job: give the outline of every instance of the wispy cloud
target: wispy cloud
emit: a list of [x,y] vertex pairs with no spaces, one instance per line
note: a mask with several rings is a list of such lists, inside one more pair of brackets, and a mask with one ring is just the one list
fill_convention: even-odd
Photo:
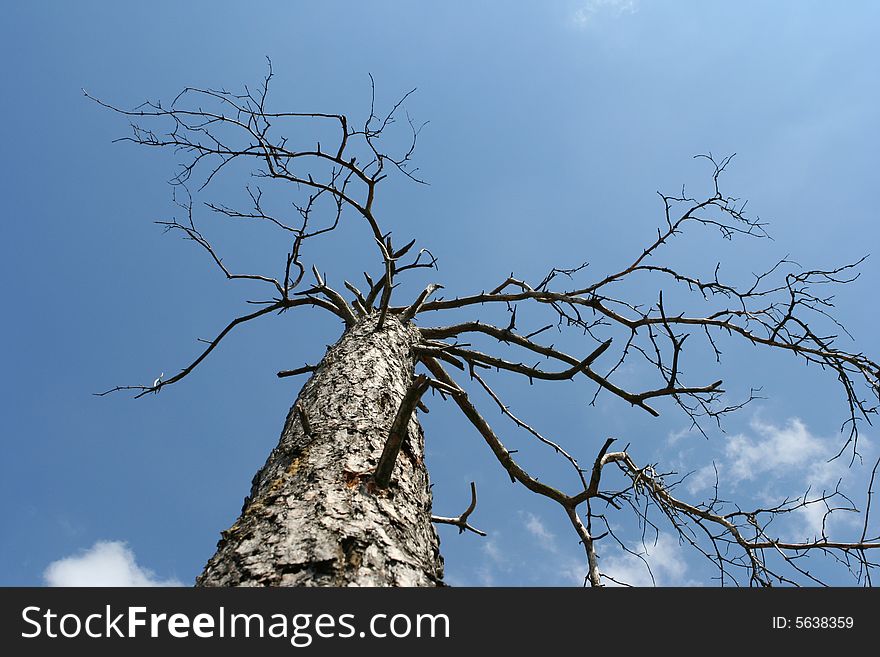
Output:
[[[800,418],[792,418],[784,423],[774,423],[755,418],[750,423],[750,431],[729,438],[717,463],[718,479],[722,488],[747,484],[759,501],[772,506],[784,498],[795,499],[806,493],[806,502],[774,527],[778,531],[782,529],[794,540],[813,540],[823,535],[853,529],[862,517],[859,513],[847,513],[845,509],[852,510],[850,500],[838,495],[825,502],[821,498],[838,490],[856,500],[867,485],[868,470],[859,459],[835,458],[844,438],[838,435],[820,436],[813,433]],[[707,465],[697,470],[684,481],[689,493],[696,494],[714,487],[716,480],[715,466]],[[872,441],[863,435],[859,442],[859,451],[866,463],[873,463],[875,450]]]
[[487,558],[494,564],[498,566],[504,566],[508,560],[500,548],[496,539],[490,538],[485,541],[482,546],[482,549]]
[[[737,435],[728,440],[725,450],[728,466],[728,476],[735,481],[752,480],[765,474],[784,470],[803,469],[819,461],[828,460],[831,448],[827,442],[811,434],[799,418],[792,418],[783,427],[755,419],[750,424],[756,436]],[[816,474],[823,474],[820,468],[814,468]]]
[[[727,439],[721,455],[717,462],[698,469],[687,478],[685,484],[692,495],[715,485],[717,468],[718,479],[722,486],[735,486],[743,482],[802,484],[814,488],[833,487],[836,482],[845,477],[850,466],[846,458],[833,459],[842,443],[834,437],[822,437],[812,433],[801,419],[794,417],[782,424],[778,424],[755,418],[750,422],[750,431],[737,434]],[[871,448],[871,443],[866,437],[859,443],[863,451]]]
[[[742,482],[765,481],[782,481],[803,483],[814,488],[832,486],[846,475],[851,466],[848,458],[833,459],[842,444],[840,436],[823,437],[812,433],[801,419],[795,417],[782,424],[776,424],[755,418],[750,423],[750,432],[737,434],[727,439],[721,457],[717,463],[718,478],[723,485],[735,485]],[[706,465],[687,477],[686,484],[692,494],[715,485],[715,465]],[[872,452],[873,446],[870,440],[864,436],[860,438],[859,448],[863,456]]]
[[695,494],[707,489],[714,487],[718,481],[718,470],[716,464],[710,464],[700,468],[688,476],[684,482],[690,494]]
[[492,538],[487,538],[480,547],[485,559],[473,568],[471,576],[474,580],[468,581],[469,585],[494,586],[497,581],[497,577],[510,572],[512,568],[511,557],[507,550],[502,547],[500,532],[496,532]]
[[524,512],[525,522],[525,527],[529,533],[542,542],[543,545],[549,549],[555,549],[555,537],[553,533],[548,530],[540,518],[534,514],[529,512]]
[[821,501],[817,501],[798,508],[789,523],[794,540],[811,541],[821,539],[824,535],[832,538],[839,534],[843,536],[857,534],[863,525],[864,517],[862,513],[854,512],[852,508],[846,503],[841,504],[842,500],[837,500],[832,506],[834,511],[829,513],[829,505]]
[[667,437],[667,445],[674,446],[681,440],[686,437],[695,436],[700,434],[692,427],[686,427],[674,431],[670,431]]
[[569,558],[557,564],[556,572],[560,579],[560,581],[563,585],[584,586],[586,582],[587,572],[588,571],[585,558],[579,559],[573,558]]
[[594,21],[597,16],[605,15],[616,17],[626,14],[632,14],[636,12],[638,8],[638,4],[637,0],[587,0],[571,14],[571,22],[577,27],[585,27]]
[[[660,534],[655,542],[631,547],[632,553],[621,551],[609,555],[601,559],[600,566],[601,572],[620,583],[638,587],[689,585],[694,583],[685,579],[688,566],[683,557],[683,550],[676,540],[665,534]],[[607,584],[611,586],[619,585],[607,579]]]
[[799,523],[803,534],[800,538],[807,540],[811,540],[819,537],[823,535],[823,530],[827,529],[826,522],[832,518],[828,513],[828,507],[820,502],[802,506],[796,510],[797,514],[795,522]]
[[134,554],[123,541],[98,541],[89,549],[77,554],[50,563],[44,572],[44,580],[49,587],[72,587],[76,586],[93,587],[103,586],[110,587],[137,587],[182,586],[181,582],[175,579],[164,580],[157,578],[153,572],[137,564]]
[[491,568],[486,566],[482,566],[477,569],[475,573],[480,585],[486,587],[491,587],[496,584],[495,575]]
[[587,570],[585,558],[572,556],[566,546],[564,535],[561,540],[551,531],[547,527],[540,517],[530,512],[520,510],[520,514],[524,521],[524,526],[528,533],[532,535],[546,555],[541,561],[541,571],[545,581],[553,585],[572,586],[583,586]]

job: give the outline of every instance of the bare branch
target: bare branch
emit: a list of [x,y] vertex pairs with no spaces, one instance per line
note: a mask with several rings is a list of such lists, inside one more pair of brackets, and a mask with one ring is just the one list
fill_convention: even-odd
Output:
[[428,377],[424,375],[417,375],[409,386],[401,402],[391,427],[388,438],[385,444],[374,473],[373,480],[378,489],[388,488],[398,453],[407,436],[408,424],[419,400],[429,385]]
[[344,283],[345,287],[354,295],[356,300],[364,310],[365,314],[370,305],[369,305],[359,289],[353,284],[346,280]]
[[[453,399],[467,418],[481,434],[500,463],[510,475],[512,481],[518,481],[530,490],[559,502],[565,503],[569,500],[569,496],[535,479],[516,464],[510,453],[470,401],[467,394],[453,395]],[[435,377],[440,381],[454,387],[459,388],[438,362],[431,357],[425,356],[422,361]]]
[[[737,510],[726,514],[713,510],[717,501],[708,505],[695,505],[681,500],[673,495],[670,488],[652,466],[637,467],[626,451],[607,453],[608,440],[597,458],[592,480],[597,483],[595,488],[591,485],[586,494],[572,498],[572,502],[581,502],[597,490],[601,468],[613,463],[629,478],[631,485],[630,491],[636,495],[647,494],[652,502],[660,509],[680,536],[696,547],[696,540],[692,538],[687,523],[692,523],[703,530],[713,545],[724,547],[716,549],[714,557],[705,552],[722,573],[731,576],[730,568],[747,568],[751,583],[769,587],[775,581],[793,582],[773,569],[763,552],[770,549],[780,555],[784,562],[801,574],[820,583],[807,572],[797,566],[796,559],[812,551],[865,555],[865,551],[880,549],[880,539],[865,540],[865,535],[858,541],[833,541],[824,536],[813,541],[794,542],[782,540],[766,533],[770,521],[760,521],[763,516],[773,517],[819,503],[827,504],[843,494],[837,491],[811,499],[806,496],[793,500],[786,500],[777,506],[746,511]],[[867,571],[875,567],[862,555],[858,560]],[[729,554],[734,546],[742,551],[742,560]],[[646,519],[645,511],[637,511],[642,518]],[[750,531],[754,538],[747,537]],[[830,507],[828,513],[835,509]]]
[[[723,239],[768,238],[764,222],[745,213],[745,203],[721,192],[720,179],[732,159],[698,155],[712,166],[710,191],[701,197],[659,194],[663,213],[658,230],[622,266],[591,279],[587,262],[571,268],[555,266],[536,283],[509,276],[497,286],[447,299],[431,296],[443,286],[434,282],[398,307],[390,302],[402,272],[437,267],[437,258],[424,247],[413,257],[414,238],[398,249],[380,225],[376,188],[391,170],[422,184],[411,158],[421,129],[407,113],[403,148],[391,154],[382,147],[412,91],[405,93],[386,114],[377,110],[372,76],[369,114],[361,124],[341,114],[268,111],[271,66],[260,87],[242,93],[187,87],[168,106],[149,101],[129,111],[86,96],[132,121],[131,134],[120,141],[174,151],[183,159],[171,181],[186,216],[156,223],[196,243],[229,280],[251,280],[272,286],[272,299],[247,301],[261,308],[231,320],[188,366],[166,381],[160,376],[151,385],[120,386],[102,393],[132,389],[138,398],[177,382],[194,370],[236,326],[267,314],[303,305],[318,306],[342,319],[348,330],[378,311],[376,330],[382,330],[389,312],[407,324],[433,313],[474,310],[487,304],[510,313],[506,328],[475,320],[411,330],[421,334],[411,352],[433,375],[415,375],[402,398],[371,480],[378,489],[387,489],[413,413],[429,386],[453,401],[483,438],[512,481],[562,506],[586,553],[588,583],[599,587],[603,580],[596,543],[607,534],[625,550],[644,560],[615,534],[615,523],[595,509],[604,503],[609,513],[626,508],[636,515],[643,541],[666,520],[682,540],[717,566],[722,584],[746,572],[750,585],[822,583],[801,561],[809,553],[829,554],[867,583],[876,565],[866,554],[880,546],[880,538],[868,536],[874,481],[880,461],[873,466],[860,538],[849,542],[826,537],[824,520],[833,512],[857,510],[841,489],[787,499],[771,508],[733,509],[718,497],[717,473],[714,499],[693,504],[677,497],[672,473],[659,473],[656,465],[636,466],[627,448],[610,453],[611,437],[600,447],[590,470],[582,469],[573,453],[516,416],[477,371],[488,368],[545,381],[590,380],[597,396],[603,390],[657,417],[652,399],[676,405],[704,435],[703,418],[719,421],[756,397],[752,387],[746,400],[724,400],[721,375],[690,381],[687,357],[698,340],[720,366],[724,336],[731,336],[746,344],[782,350],[836,375],[846,402],[850,443],[855,457],[859,423],[870,422],[880,409],[880,365],[863,353],[839,346],[850,334],[834,316],[834,296],[825,290],[857,280],[860,261],[825,269],[804,269],[787,255],[741,284],[727,279],[717,262],[712,272],[696,274],[663,260],[669,244],[691,228],[718,231]],[[279,212],[261,186],[245,186],[244,207],[200,198],[196,207],[233,222],[256,222],[283,235],[275,276],[234,271],[196,225],[192,188],[201,194],[239,162],[252,164],[252,174],[267,185],[282,184],[292,197]],[[581,489],[571,495],[534,477],[519,465],[463,389],[447,373],[440,361],[467,372],[486,392],[507,419],[559,454],[575,470]],[[336,231],[351,216],[366,223],[381,258],[382,275],[374,281],[367,273],[364,292],[345,279],[344,286],[354,296],[350,304],[307,257],[312,240]],[[770,525],[776,517],[812,506],[824,514],[821,536],[805,543],[780,539]],[[588,340],[580,358],[543,342],[549,329],[575,332]],[[458,518],[431,518],[485,536],[467,522],[477,503],[475,484],[471,483],[471,504]],[[624,362],[646,366],[651,378],[635,386],[623,377]],[[331,126],[330,144],[301,139],[309,126]],[[484,352],[458,340],[467,333],[493,338]],[[664,300],[664,288],[688,297],[679,312]],[[277,372],[282,378],[313,372],[318,365]],[[298,290],[309,267],[317,281],[310,289]],[[307,435],[312,430],[300,404],[295,408]],[[542,328],[530,331],[516,328],[527,321]],[[596,537],[593,523],[603,523],[607,531]]]
[[377,239],[385,264],[385,271],[384,286],[382,289],[382,297],[380,303],[380,312],[378,321],[376,327],[377,331],[381,330],[383,326],[385,317],[388,311],[393,286],[394,266],[394,262],[382,239]]
[[443,288],[443,286],[439,284],[433,283],[428,285],[412,304],[404,311],[401,317],[402,321],[409,321],[413,319],[428,297],[437,290]]
[[484,537],[488,535],[484,532],[475,528],[467,522],[469,517],[476,507],[477,501],[477,497],[475,483],[471,481],[470,485],[471,493],[471,502],[465,511],[459,516],[454,518],[450,517],[432,516],[431,518],[432,522],[443,524],[449,524],[459,527],[459,534],[467,530]]
[[96,396],[103,396],[120,390],[135,390],[140,391],[134,398],[139,398],[150,393],[157,393],[164,387],[178,382],[195,369],[220,343],[235,327],[269,313],[298,305],[304,305],[312,302],[308,299],[303,299],[298,302],[291,302],[287,304],[280,302],[275,303],[252,313],[232,320],[213,340],[208,343],[208,347],[191,363],[177,374],[166,380],[159,380],[154,385],[146,386],[119,386],[101,393],[95,393]]
[[290,370],[284,370],[277,372],[277,377],[280,378],[295,376],[307,373],[312,373],[317,369],[317,365],[305,365],[305,366],[298,368]]
[[478,374],[473,373],[473,377],[477,380],[499,407],[504,415],[508,417],[518,426],[524,429],[544,444],[552,448],[558,454],[564,457],[573,466],[586,491],[587,485],[583,471],[580,467],[576,459],[557,443],[546,438],[532,427],[515,416],[510,410],[508,406],[504,404],[498,396]]

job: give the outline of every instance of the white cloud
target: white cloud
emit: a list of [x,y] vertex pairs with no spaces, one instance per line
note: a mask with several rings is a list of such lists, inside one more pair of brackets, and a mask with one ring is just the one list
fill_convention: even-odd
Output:
[[159,580],[153,572],[138,565],[133,552],[121,541],[98,541],[89,549],[79,554],[63,558],[49,564],[43,574],[46,584],[51,587],[93,586],[123,587],[183,586],[177,579]]
[[548,529],[540,517],[530,512],[520,511],[520,515],[524,518],[525,529],[537,540],[541,548],[549,554],[542,561],[542,570],[546,575],[551,583],[566,586],[583,586],[587,570],[585,558],[574,558],[566,554],[564,549],[560,548],[556,535]]
[[592,22],[597,15],[603,14],[615,17],[625,14],[632,14],[636,12],[638,7],[637,0],[588,0],[572,14],[571,20],[574,25],[578,27],[584,27]]
[[525,524],[526,529],[534,536],[542,542],[544,546],[551,550],[555,548],[555,538],[553,533],[548,530],[539,517],[529,512],[525,512],[524,515],[526,519]]
[[[863,526],[864,517],[862,513],[853,511],[844,499],[831,500],[828,504],[818,501],[797,508],[788,520],[788,527],[793,540],[808,542],[821,539],[823,535],[823,521],[824,523],[824,533],[829,539],[856,540]],[[829,513],[829,505],[834,512]]]
[[500,531],[491,538],[486,539],[482,542],[481,549],[485,557],[482,564],[473,569],[473,575],[477,581],[477,585],[490,587],[495,585],[497,575],[511,571],[511,563],[510,556],[501,546],[499,542]]
[[481,585],[487,587],[491,587],[495,585],[495,577],[490,568],[484,566],[477,569],[476,575]]
[[[775,480],[799,481],[813,489],[834,488],[837,482],[848,477],[853,465],[845,455],[834,459],[843,443],[843,436],[822,437],[812,434],[800,418],[791,418],[782,426],[755,418],[750,422],[751,436],[741,433],[727,439],[724,450],[724,459],[718,466],[721,482],[736,484],[743,481],[759,480],[766,483]],[[707,487],[710,483],[711,466],[705,466],[688,479],[689,491],[696,492]],[[873,443],[863,435],[859,440],[859,453],[866,458],[873,453]],[[854,465],[860,464],[858,458]]]
[[685,427],[675,431],[669,431],[667,438],[667,444],[670,446],[675,446],[682,438],[700,435],[693,427]]
[[[845,512],[850,504],[844,497],[833,497],[828,503],[835,512],[828,514],[829,506],[819,499],[824,494],[829,495],[838,490],[851,496],[867,485],[868,470],[859,458],[853,462],[844,455],[834,459],[845,439],[839,435],[821,437],[813,434],[800,418],[791,418],[782,426],[754,418],[750,424],[750,435],[740,434],[728,439],[724,451],[724,459],[718,466],[721,483],[736,485],[746,481],[753,489],[752,493],[765,506],[776,506],[784,496],[793,500],[805,495],[809,503],[796,508],[781,521],[781,525],[774,525],[774,531],[781,531],[791,540],[812,541],[822,536],[824,521],[826,534],[833,536],[836,532],[849,531],[857,527],[862,514]],[[714,485],[714,471],[708,466],[698,470],[685,483],[692,495]],[[865,463],[873,463],[874,444],[867,436],[861,436],[857,447]],[[792,486],[797,488],[791,493]]]
[[[655,542],[630,548],[643,557],[644,561],[636,555],[622,551],[605,557],[600,560],[600,571],[619,582],[633,586],[671,586],[692,584],[684,579],[688,567],[683,557],[683,549],[676,540],[665,534],[660,534]],[[618,586],[613,581],[604,580],[609,586]],[[650,573],[646,563],[650,566]]]
[[[832,488],[840,480],[847,477],[850,470],[859,468],[860,463],[857,459],[852,465],[845,454],[836,459],[830,459],[838,453],[839,445],[829,440],[825,445],[825,451],[820,459],[816,460],[810,467],[805,480],[814,487],[820,486]],[[859,451],[864,457],[872,453],[872,442],[863,436],[859,441]]]
[[829,508],[824,504],[820,502],[806,505],[796,509],[796,521],[804,535],[800,536],[804,540],[811,540],[820,538],[823,533],[823,524],[830,520],[831,516],[826,517]]
[[565,585],[584,586],[588,570],[586,562],[586,556],[582,559],[576,559],[572,558],[566,559],[558,563],[556,568],[556,572],[561,582]]
[[504,564],[507,560],[501,551],[496,540],[490,538],[483,543],[482,547],[483,551],[490,560],[496,564],[500,565]]
[[703,467],[690,474],[684,482],[690,494],[696,494],[706,489],[714,487],[719,478],[715,466],[711,464]]
[[760,421],[756,419],[750,423],[757,436],[753,438],[742,434],[734,436],[728,440],[725,451],[728,463],[728,476],[733,481],[754,480],[760,476],[771,473],[783,475],[787,472],[795,471],[799,473],[808,465],[813,465],[814,474],[823,474],[822,464],[831,456],[829,444],[809,432],[803,422],[797,418],[792,418],[782,427]]

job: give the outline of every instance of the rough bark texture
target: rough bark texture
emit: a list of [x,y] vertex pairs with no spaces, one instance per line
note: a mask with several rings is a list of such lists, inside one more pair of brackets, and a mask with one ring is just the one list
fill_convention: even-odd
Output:
[[413,375],[414,362],[411,348],[418,338],[418,330],[389,316],[380,332],[375,330],[377,316],[371,315],[352,326],[326,354],[289,413],[278,445],[254,478],[251,492],[236,523],[223,533],[216,552],[196,581],[197,586],[442,586],[443,562],[439,552],[439,538],[430,520],[432,498],[424,462],[424,435],[414,414],[409,424],[407,440],[397,460],[391,486],[385,491],[376,490],[369,477],[380,456],[395,414]]

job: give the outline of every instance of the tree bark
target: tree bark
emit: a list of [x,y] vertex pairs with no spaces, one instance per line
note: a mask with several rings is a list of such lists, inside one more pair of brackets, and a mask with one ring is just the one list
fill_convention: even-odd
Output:
[[377,317],[373,313],[347,329],[338,342],[330,348],[289,412],[278,444],[257,474],[238,520],[222,536],[216,552],[196,581],[196,586],[442,586],[443,568],[438,536],[431,521],[432,497],[424,461],[424,435],[414,413],[410,420],[406,440],[395,465],[389,489],[377,490],[370,477],[385,444],[398,407],[414,375],[413,346],[418,339],[418,328],[387,316],[382,329],[376,332]]

